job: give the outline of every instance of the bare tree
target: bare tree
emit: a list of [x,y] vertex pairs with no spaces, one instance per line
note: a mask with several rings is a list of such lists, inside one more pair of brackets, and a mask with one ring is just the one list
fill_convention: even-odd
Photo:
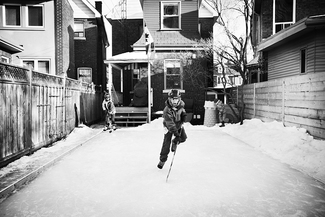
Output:
[[[223,75],[224,77],[226,75],[225,70],[226,66],[233,69],[239,73],[243,80],[242,88],[248,82],[247,69],[247,59],[248,53],[251,49],[250,38],[251,40],[251,29],[252,7],[252,0],[207,0],[211,6],[215,9],[217,15],[216,20],[217,25],[221,31],[207,39],[199,40],[198,47],[204,48],[206,55],[213,59],[216,65],[221,66]],[[241,94],[241,105],[239,108],[241,125],[243,122],[245,105],[243,99],[243,94]]]

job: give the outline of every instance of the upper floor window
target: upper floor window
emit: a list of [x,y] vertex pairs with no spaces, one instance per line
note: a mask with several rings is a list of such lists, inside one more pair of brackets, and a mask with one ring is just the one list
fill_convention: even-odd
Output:
[[23,59],[22,62],[24,67],[29,69],[44,73],[49,74],[50,70],[50,62],[49,60],[31,59]]
[[5,11],[4,9],[5,15],[5,25],[8,26],[21,26],[21,7],[18,5],[5,5]]
[[183,89],[182,75],[182,71],[181,62],[179,59],[170,59],[168,60],[164,60],[164,78],[165,82],[164,88],[167,89]]
[[3,8],[2,13],[3,11],[3,22],[0,23],[0,25],[11,28],[15,27],[20,28],[35,28],[44,27],[44,10],[43,5],[3,5],[2,8]]
[[296,7],[296,0],[273,0],[273,34],[274,34],[291,25],[295,23]]
[[169,30],[176,29],[180,29],[181,25],[181,6],[180,2],[161,2],[161,29],[165,29]]
[[84,23],[83,21],[75,21],[74,24],[74,37],[77,38],[85,38]]
[[28,26],[34,26],[32,27],[39,26],[43,26],[43,9],[42,5],[29,5],[28,7],[27,5],[28,22]]

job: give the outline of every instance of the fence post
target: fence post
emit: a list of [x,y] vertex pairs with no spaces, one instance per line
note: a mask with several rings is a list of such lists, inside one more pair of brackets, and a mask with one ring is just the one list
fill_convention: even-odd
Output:
[[254,119],[256,116],[256,83],[254,83],[253,90],[253,105],[254,115]]
[[28,104],[28,120],[29,118],[27,125],[28,128],[27,133],[27,144],[30,151],[31,152],[33,147],[32,140],[32,133],[33,135],[32,128],[32,121],[33,123],[32,116],[32,98],[33,100],[32,91],[32,71],[30,68],[28,71],[28,75],[29,79],[28,86],[29,97],[27,98]]
[[284,112],[285,108],[285,81],[283,81],[282,84],[282,122],[284,126],[285,124],[285,110]]
[[67,124],[66,115],[67,111],[66,96],[66,77],[67,77],[65,73],[64,72],[63,83],[63,103],[62,101],[63,107],[64,108],[63,111],[64,111],[63,118],[63,129],[64,135],[67,135]]

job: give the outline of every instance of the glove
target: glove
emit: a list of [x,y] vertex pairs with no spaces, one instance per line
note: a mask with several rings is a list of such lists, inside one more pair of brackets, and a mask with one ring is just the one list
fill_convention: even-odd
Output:
[[181,118],[181,123],[183,124],[186,120],[187,114],[186,113],[182,113]]
[[176,144],[180,142],[181,140],[180,136],[176,136],[172,141],[173,144]]
[[176,137],[180,137],[180,133],[178,131],[174,131],[176,132],[173,132],[173,135]]

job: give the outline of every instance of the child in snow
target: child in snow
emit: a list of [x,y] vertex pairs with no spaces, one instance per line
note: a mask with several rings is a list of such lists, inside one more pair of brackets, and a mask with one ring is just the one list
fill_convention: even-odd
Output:
[[224,126],[226,115],[226,111],[225,106],[222,101],[218,100],[214,100],[216,101],[216,108],[218,109],[219,115],[219,120],[222,124],[218,127],[224,127],[225,125]]
[[[184,108],[185,103],[181,99],[180,91],[173,89],[168,93],[168,98],[165,103],[165,107],[163,111],[163,123],[165,130],[164,138],[163,143],[160,154],[160,160],[157,166],[161,170],[167,160],[170,150],[170,146],[172,142],[171,152],[174,152],[178,143],[186,142],[185,141],[187,138],[185,131],[183,126],[182,126],[186,119],[186,112]],[[171,139],[174,134],[174,140]]]
[[104,99],[102,103],[102,108],[105,112],[105,121],[106,127],[105,125],[104,131],[109,130],[110,133],[111,131],[116,129],[115,122],[115,116],[116,110],[113,102],[110,96],[109,92],[104,92]]

